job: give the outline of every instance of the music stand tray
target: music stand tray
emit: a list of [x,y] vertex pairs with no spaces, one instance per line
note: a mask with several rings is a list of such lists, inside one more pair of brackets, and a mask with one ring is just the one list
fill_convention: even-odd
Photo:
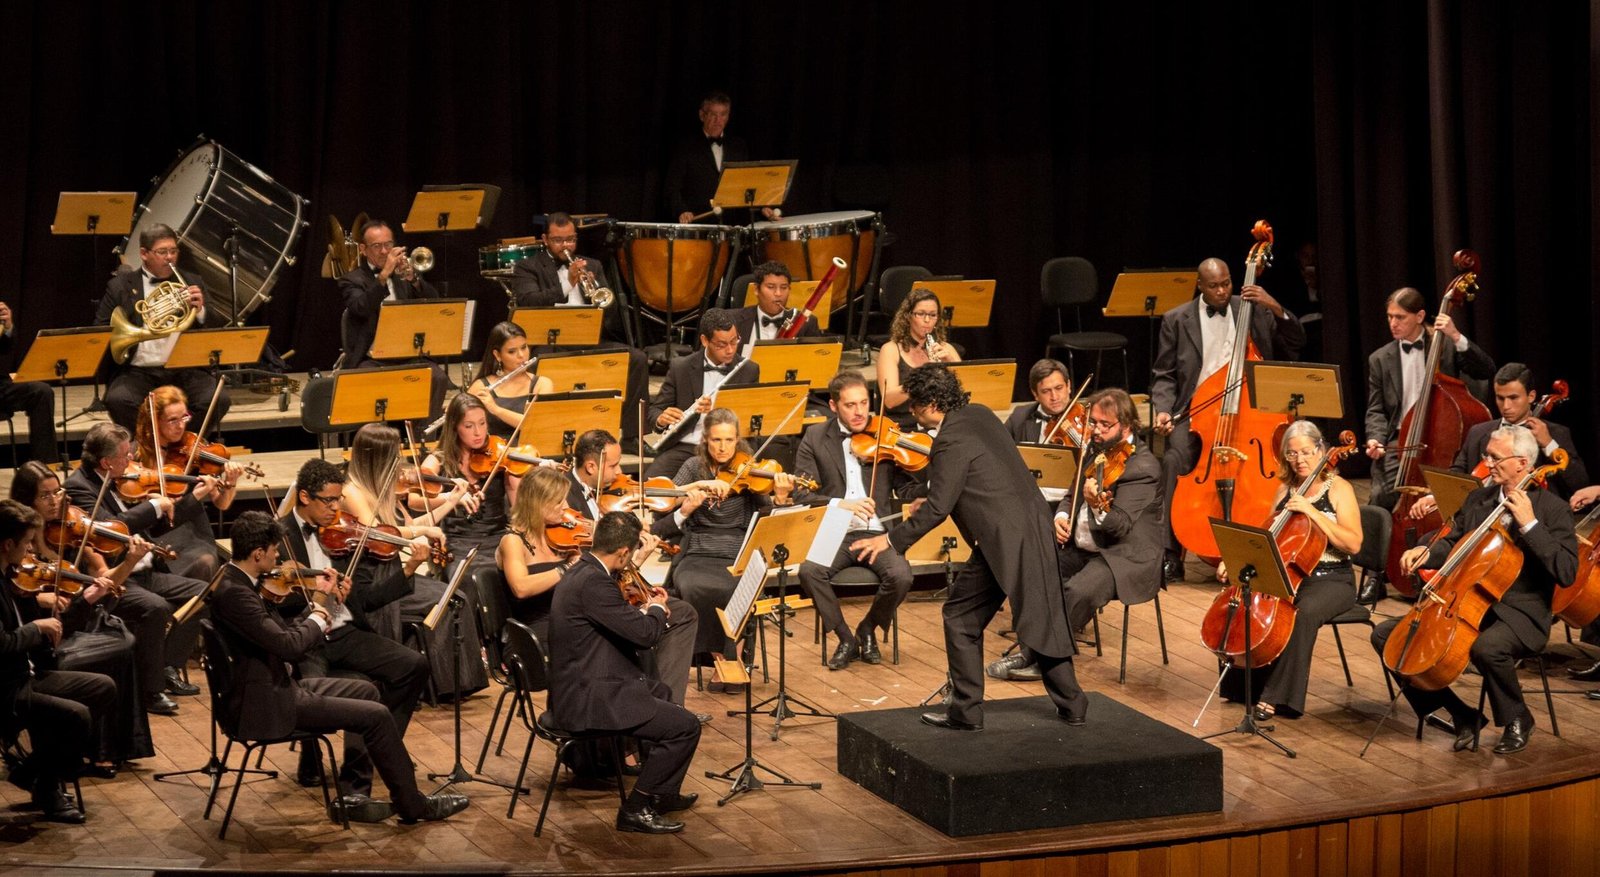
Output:
[[1016,369],[1015,359],[987,359],[952,363],[948,365],[949,370],[956,375],[963,388],[971,394],[971,401],[999,412],[1007,412],[1011,409]]
[[996,280],[955,279],[951,280],[918,280],[913,285],[913,291],[923,288],[934,293],[938,298],[946,325],[952,328],[984,327],[989,324],[996,285]]
[[747,208],[780,207],[788,196],[797,167],[797,160],[769,160],[765,161],[725,162],[711,204],[725,208]]
[[137,192],[60,192],[58,198],[57,212],[49,230],[55,235],[99,235],[103,234],[126,235],[131,231],[133,213],[137,200]]
[[413,301],[382,302],[375,337],[368,355],[375,360],[449,357],[459,356],[464,348],[462,342],[467,328],[466,322],[469,311],[467,299],[425,299]]
[[539,307],[517,307],[512,309],[508,320],[523,328],[532,344],[553,346],[592,347],[600,342],[604,310],[593,306],[543,306]]
[[1244,718],[1236,727],[1204,736],[1200,739],[1235,733],[1243,733],[1263,738],[1294,759],[1296,752],[1267,734],[1273,727],[1258,724],[1254,717],[1255,706],[1248,693],[1253,691],[1251,663],[1249,657],[1251,646],[1251,613],[1244,608],[1253,606],[1252,592],[1256,591],[1293,602],[1288,575],[1271,531],[1215,518],[1209,518],[1222,560],[1227,564],[1231,579],[1239,584],[1244,636]]
[[217,368],[223,366],[252,364],[260,361],[269,333],[268,326],[234,327],[186,331],[180,334],[165,364],[168,369],[193,368]]
[[93,377],[112,337],[112,330],[105,326],[40,330],[15,373],[14,380],[19,382],[34,381],[52,382],[89,379]]
[[486,200],[492,187],[477,185],[464,186],[429,186],[416,193],[406,219],[402,224],[402,229],[409,233],[444,231],[460,231],[474,229],[480,224]]
[[332,373],[334,384],[329,421],[329,425],[355,427],[372,422],[424,419],[429,415],[432,394],[433,368],[426,366],[389,366],[365,369],[345,370]]
[[579,435],[591,429],[603,429],[614,435],[619,433],[624,404],[621,393],[615,390],[604,389],[542,395],[531,402],[519,438],[519,442],[533,445],[544,456],[553,457],[550,448],[559,448],[561,455],[567,454]]
[[1434,497],[1442,520],[1450,521],[1472,491],[1483,486],[1478,480],[1451,470],[1427,465],[1422,465],[1422,470],[1426,484]]
[[907,549],[903,556],[911,563],[937,563],[945,560],[944,539],[948,537],[955,540],[954,546],[949,553],[949,561],[954,564],[965,563],[970,557],[973,548],[962,536],[953,519],[947,518]]
[[[791,282],[789,303],[795,307],[808,301],[821,280],[796,280]],[[812,313],[812,318],[820,331],[827,331],[831,310],[824,301],[819,301],[818,309]],[[752,308],[756,303],[756,284],[752,282],[747,285],[743,306]],[[831,299],[831,293],[826,296]]]
[[784,382],[807,382],[813,390],[825,390],[839,369],[843,346],[842,342],[837,340],[821,341],[813,339],[777,339],[756,341],[749,356],[756,362],[762,375],[781,376]]
[[1254,408],[1261,411],[1288,414],[1295,418],[1324,418],[1334,420],[1342,418],[1344,413],[1339,380],[1339,366],[1330,364],[1259,361],[1246,361],[1245,379]]
[[1198,274],[1196,270],[1162,269],[1131,269],[1120,273],[1114,282],[1110,296],[1102,311],[1104,317],[1158,317],[1192,299],[1196,293]]
[[1025,464],[1033,475],[1040,489],[1072,490],[1077,474],[1079,449],[1062,445],[1022,443],[1016,446]]
[[563,393],[572,391],[608,389],[621,391],[625,388],[628,365],[628,350],[617,349],[562,352],[541,355],[534,369],[535,374],[549,379],[554,384],[550,392]]
[[714,407],[731,409],[739,418],[741,437],[799,434],[803,427],[801,414],[785,419],[809,394],[809,384],[802,382],[775,382],[757,384],[724,386],[717,389]]

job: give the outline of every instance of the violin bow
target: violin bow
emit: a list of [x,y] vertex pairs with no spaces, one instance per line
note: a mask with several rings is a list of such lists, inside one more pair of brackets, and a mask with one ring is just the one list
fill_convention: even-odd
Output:
[[[644,425],[646,409],[645,401],[642,397],[638,400],[637,417],[637,437],[639,458],[642,464],[644,449]],[[643,471],[636,480],[638,485],[637,504],[635,508],[635,514],[643,522],[645,509],[645,493]]]
[[[298,570],[302,568],[299,563],[292,550],[292,546],[287,537],[287,530],[280,524],[278,531],[280,546],[283,550],[285,560],[294,562]],[[275,508],[277,504],[272,497],[270,484],[263,479],[262,484],[263,492],[268,504],[269,508]],[[312,588],[307,593],[307,601],[316,600],[316,595],[325,593]],[[337,595],[333,599],[338,600]],[[309,567],[304,567],[304,569],[309,569]]]
[[[881,449],[886,425],[883,415],[884,401],[882,394],[880,394],[878,414],[874,415],[877,426],[874,447]],[[875,502],[874,498],[878,469],[881,459],[881,454],[874,453],[871,474],[871,482],[868,488],[868,499]]]
[[781,434],[784,427],[802,407],[806,400],[806,395],[802,396],[780,422],[774,430],[751,456],[744,468],[747,469],[754,465],[756,461],[760,459],[760,454]]
[[[152,446],[159,491],[162,496],[166,497],[166,483],[164,471],[164,462],[160,442],[157,414],[154,396],[151,394],[146,396],[150,417]],[[175,503],[169,510],[168,514],[169,524],[174,520]]]
[[424,515],[428,526],[436,526],[433,511],[433,505],[428,495],[419,461],[421,450],[416,441],[411,421],[407,420],[404,424],[404,434],[407,446],[411,452],[412,460],[412,469],[422,496],[424,507]]
[[[96,516],[103,502],[110,480],[102,478],[102,484],[97,495],[96,500],[87,518],[85,536],[80,542],[73,564],[76,568],[80,564],[90,538],[93,533]],[[62,550],[58,550],[58,559],[64,557],[65,534],[65,524],[70,514],[67,507],[69,503],[63,501],[62,516],[63,520],[62,535]]]
[[196,440],[187,459],[183,473],[186,475],[191,473],[199,454],[202,438],[208,429],[222,390],[226,381],[226,376],[219,374],[217,378],[212,396],[199,428],[195,433]]
[[1087,390],[1094,377],[1094,373],[1088,373],[1077,392],[1063,409],[1062,416],[1058,418],[1055,424],[1041,439],[1041,444],[1049,443],[1050,439],[1065,425],[1066,419],[1065,414],[1071,410],[1073,406],[1077,404]]
[[[343,576],[352,579],[354,570],[376,526],[377,520],[377,509],[374,507],[373,514],[374,519],[372,523],[357,521],[364,529],[352,553],[351,558]],[[380,491],[374,499],[375,503],[382,502],[384,497],[390,497],[393,489],[393,483],[399,467],[399,460],[398,456],[391,462]]]
[[485,485],[503,468],[505,460],[513,447],[515,447],[523,428],[532,409],[536,396],[537,382],[535,381],[534,392],[512,432],[490,470],[481,483]]

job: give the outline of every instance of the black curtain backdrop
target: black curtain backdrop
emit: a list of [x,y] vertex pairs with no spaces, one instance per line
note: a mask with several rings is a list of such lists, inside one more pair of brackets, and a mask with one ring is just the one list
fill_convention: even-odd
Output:
[[[298,257],[259,316],[296,368],[329,365],[337,355],[338,295],[319,273],[329,213],[346,223],[361,210],[398,223],[417,188],[434,183],[489,182],[505,190],[490,227],[461,235],[400,235],[439,251],[450,294],[479,299],[479,332],[505,312],[504,294],[476,274],[476,247],[531,231],[531,217],[550,210],[605,212],[623,220],[663,221],[660,186],[672,142],[695,131],[698,96],[714,87],[734,95],[731,131],[747,138],[757,156],[800,160],[788,213],[880,209],[896,239],[883,261],[1000,281],[992,327],[960,338],[974,354],[1036,359],[1057,318],[1038,304],[1040,266],[1054,255],[1083,255],[1098,267],[1103,298],[1123,268],[1192,266],[1208,255],[1227,258],[1239,279],[1253,221],[1265,217],[1278,229],[1279,261],[1262,284],[1299,308],[1295,247],[1317,242],[1326,359],[1342,366],[1349,422],[1357,425],[1365,405],[1365,355],[1388,339],[1381,303],[1395,286],[1415,285],[1436,303],[1454,249],[1470,245],[1483,256],[1483,294],[1461,321],[1498,361],[1527,360],[1540,377],[1572,380],[1575,401],[1556,415],[1575,426],[1591,458],[1600,372],[1592,355],[1595,180],[1597,3],[1416,3],[1000,4],[958,7],[821,0],[803,4],[171,2],[159,8],[40,2],[15,9],[0,41],[8,123],[0,131],[0,296],[16,307],[19,332],[88,323],[111,267],[110,241],[50,235],[58,191],[152,189],[152,179],[202,132],[313,202]],[[1083,322],[1130,336],[1134,391],[1146,389],[1147,326],[1141,320],[1108,320],[1088,308]]]

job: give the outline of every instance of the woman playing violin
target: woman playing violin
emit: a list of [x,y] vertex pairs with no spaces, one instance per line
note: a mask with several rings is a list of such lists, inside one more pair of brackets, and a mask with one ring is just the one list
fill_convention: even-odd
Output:
[[500,538],[496,553],[496,562],[504,577],[511,595],[511,617],[530,625],[544,642],[548,636],[548,621],[553,587],[580,556],[578,550],[564,550],[553,547],[545,536],[545,525],[559,522],[566,503],[570,482],[566,475],[555,469],[541,468],[533,471],[522,486],[510,515],[510,530]]
[[468,460],[474,451],[483,453],[489,441],[489,420],[486,406],[476,396],[463,394],[453,398],[447,408],[445,425],[438,448],[423,461],[420,469],[428,475],[442,475],[456,481],[457,488],[434,498],[412,495],[409,505],[416,511],[424,500],[434,505],[433,517],[448,538],[458,556],[462,556],[473,547],[481,546],[480,562],[488,563],[487,556],[507,529],[508,499],[514,499],[520,479],[501,468],[485,482],[469,468]]
[[506,379],[492,390],[488,387],[520,367],[529,360],[530,350],[525,331],[516,323],[505,321],[495,325],[488,334],[483,361],[478,372],[478,376],[468,388],[468,393],[483,403],[488,414],[490,434],[509,439],[522,418],[523,413],[534,397],[554,391],[554,384],[546,377],[533,375],[525,371]]
[[879,391],[885,407],[885,414],[907,429],[917,428],[916,419],[911,416],[902,384],[903,373],[931,362],[960,362],[960,356],[947,339],[947,329],[939,300],[931,290],[915,288],[902,302],[894,315],[890,330],[890,339],[882,346],[878,360]]
[[[171,564],[173,571],[187,577],[209,581],[221,563],[221,551],[202,503],[209,502],[224,511],[232,505],[241,471],[237,464],[230,464],[219,477],[202,476],[182,495],[177,498],[171,517],[172,531],[161,534],[161,541],[172,544],[180,553],[179,559]],[[150,399],[155,401],[156,423],[167,474],[182,474],[184,459],[167,450],[182,442],[190,417],[185,396],[177,387],[163,386],[152,391],[141,408],[142,415],[136,423],[134,448],[136,465],[148,470],[157,470],[155,441],[152,437]]]
[[[180,474],[198,474],[183,471],[188,457],[180,453],[191,420],[186,395],[175,386],[161,386],[152,391],[141,408],[143,414],[137,423],[135,432],[137,461],[143,468],[152,469],[157,468],[155,439],[159,438],[162,449],[162,462],[175,467],[174,471]],[[229,462],[224,465],[221,474],[211,479],[214,486],[208,497],[214,506],[222,511],[230,508],[236,495],[238,482],[244,470],[238,463]],[[150,410],[153,399],[157,434],[152,438]]]
[[[1327,546],[1316,566],[1305,576],[1294,595],[1295,617],[1289,640],[1278,660],[1252,671],[1258,721],[1277,715],[1293,720],[1303,714],[1316,637],[1324,624],[1355,606],[1356,592],[1350,557],[1360,550],[1363,538],[1358,501],[1350,483],[1338,475],[1335,467],[1322,465],[1328,447],[1314,422],[1300,419],[1287,427],[1281,455],[1287,465],[1280,469],[1281,488],[1274,504],[1274,516],[1283,510],[1303,516],[1326,536]],[[1242,674],[1230,674],[1229,679],[1240,680],[1234,694],[1242,694]],[[1226,564],[1218,565],[1218,580],[1227,581]],[[1312,477],[1316,480],[1304,494],[1296,490]]]

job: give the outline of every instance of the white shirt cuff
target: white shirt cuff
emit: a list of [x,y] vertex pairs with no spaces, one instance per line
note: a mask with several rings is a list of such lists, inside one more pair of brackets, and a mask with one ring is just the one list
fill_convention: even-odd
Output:
[[1464,333],[1455,341],[1454,346],[1457,353],[1465,353],[1469,348],[1470,344],[1469,340]]
[[1534,519],[1527,524],[1521,527],[1521,532],[1525,535],[1532,531],[1539,523],[1538,519]]

